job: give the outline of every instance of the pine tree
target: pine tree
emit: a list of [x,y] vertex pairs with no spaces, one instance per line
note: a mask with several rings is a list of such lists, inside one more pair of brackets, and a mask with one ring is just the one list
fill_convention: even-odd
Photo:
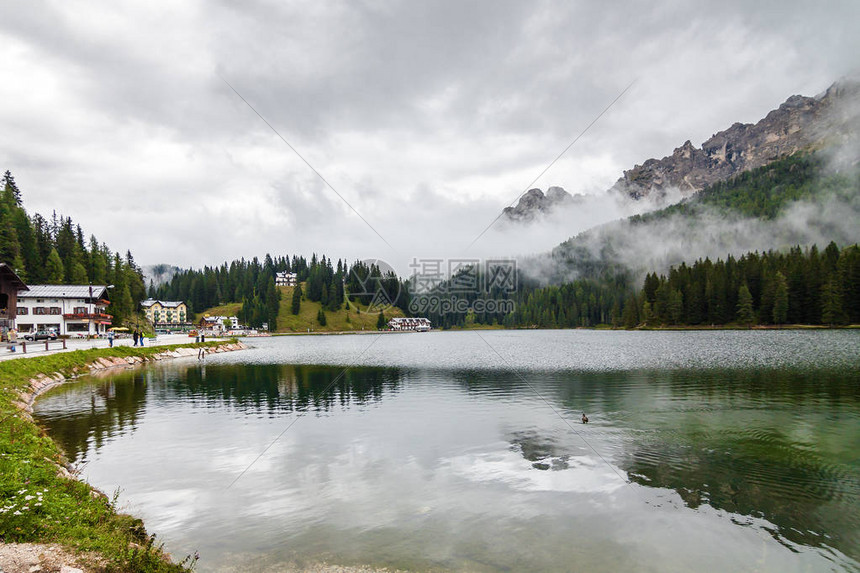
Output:
[[64,270],[62,261],[56,249],[51,249],[50,253],[47,259],[45,267],[45,279],[48,284],[62,284],[64,277]]
[[786,322],[788,315],[789,302],[787,282],[785,277],[781,272],[777,271],[775,278],[775,286],[773,302],[773,320],[776,325],[781,325]]
[[16,184],[14,178],[9,170],[7,170],[4,175],[4,187],[5,191],[9,192],[12,197],[17,205],[18,206],[22,205],[21,193]]
[[823,285],[821,293],[822,322],[830,326],[844,324],[847,318],[842,305],[842,299],[838,281],[834,278]]
[[642,305],[642,309],[640,318],[643,324],[648,325],[653,321],[654,315],[652,308],[652,304],[646,300]]
[[683,297],[681,292],[676,289],[672,289],[669,294],[668,310],[669,318],[672,324],[680,324],[683,319]]
[[87,284],[88,280],[86,270],[82,263],[76,262],[72,270],[71,279],[70,283],[80,285]]
[[320,308],[317,315],[317,320],[321,326],[326,326],[327,322],[326,316],[325,313],[322,308]]
[[338,299],[338,290],[334,280],[329,287],[328,297],[328,307],[331,311],[335,311],[339,310],[341,305],[342,299]]
[[376,324],[377,329],[383,329],[387,325],[387,321],[382,310],[379,314],[378,316],[377,325]]
[[294,286],[291,302],[291,311],[293,315],[298,315],[300,311],[302,295],[302,289],[300,284],[296,284],[295,288]]
[[752,296],[745,282],[738,290],[737,317],[738,322],[750,326],[755,320],[755,315],[753,309],[753,305]]

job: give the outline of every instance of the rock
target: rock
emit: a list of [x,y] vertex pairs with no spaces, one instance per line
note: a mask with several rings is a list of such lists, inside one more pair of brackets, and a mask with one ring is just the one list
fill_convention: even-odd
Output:
[[83,570],[73,567],[67,565],[63,565],[61,568],[59,573],[84,573]]
[[521,196],[516,206],[504,208],[504,214],[510,219],[516,221],[530,221],[539,215],[551,212],[559,206],[565,204],[575,204],[585,198],[581,195],[571,195],[561,187],[549,187],[546,194],[537,188],[531,189]]
[[691,194],[739,173],[760,167],[801,150],[821,147],[835,140],[857,137],[860,132],[860,80],[844,80],[834,84],[825,93],[815,97],[791,96],[781,105],[755,124],[736,123],[727,129],[714,135],[697,148],[688,140],[671,155],[660,159],[651,159],[626,171],[610,190],[638,199],[656,193],[664,194],[668,189],[677,188],[684,193]]

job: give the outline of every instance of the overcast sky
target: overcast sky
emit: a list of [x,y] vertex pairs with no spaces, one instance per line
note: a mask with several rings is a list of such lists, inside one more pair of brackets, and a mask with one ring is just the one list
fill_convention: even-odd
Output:
[[[601,193],[628,168],[650,157],[663,157],[689,138],[696,146],[736,121],[755,122],[792,94],[816,95],[840,77],[860,71],[860,2],[687,2],[324,2],[253,1],[5,2],[0,19],[0,168],[14,173],[29,213],[65,213],[115,250],[131,250],[140,264],[167,263],[194,267],[263,254],[324,253],[349,259],[379,257],[401,268],[413,257],[481,256],[530,253],[548,249],[590,224],[580,218],[553,229],[494,227],[467,252],[465,248],[631,81],[635,84],[534,186],[560,185],[572,193]],[[389,247],[272,132],[218,76],[225,78],[394,248]]]

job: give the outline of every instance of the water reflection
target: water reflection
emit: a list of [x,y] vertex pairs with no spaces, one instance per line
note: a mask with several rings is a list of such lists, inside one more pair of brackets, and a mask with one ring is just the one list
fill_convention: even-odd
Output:
[[88,383],[64,387],[55,391],[51,397],[40,399],[38,417],[50,435],[60,443],[70,460],[77,463],[86,461],[89,450],[98,451],[107,440],[134,431],[151,398],[160,405],[180,401],[191,407],[203,406],[214,408],[230,406],[246,415],[263,414],[270,416],[293,412],[328,412],[332,410],[366,406],[381,400],[384,393],[396,393],[403,373],[394,368],[351,368],[275,365],[236,366],[232,365],[199,365],[181,369],[161,368],[112,372],[93,379]]
[[58,441],[71,461],[78,462],[84,461],[90,448],[97,450],[106,442],[127,432],[133,432],[146,407],[148,373],[137,371],[125,376],[85,385],[76,385],[72,391],[57,393],[49,400],[39,402],[40,413],[39,420],[54,440]]
[[380,401],[385,393],[396,393],[401,379],[401,372],[394,368],[348,368],[317,366],[299,366],[279,364],[241,366],[229,365],[201,366],[185,370],[163,388],[173,399],[188,400],[192,403],[201,399],[218,405],[227,404],[271,413],[299,411],[326,411],[353,406],[361,406]]
[[[367,563],[383,553],[390,564],[450,567],[489,563],[486,569],[503,570],[512,563],[550,569],[563,567],[569,557],[564,538],[631,551],[618,561],[637,564],[639,556],[623,540],[653,535],[682,555],[698,552],[691,531],[724,527],[765,530],[793,553],[811,548],[842,566],[860,554],[860,372],[839,369],[691,369],[588,372],[575,371],[439,370],[374,367],[349,368],[274,364],[230,364],[209,362],[120,372],[109,378],[57,389],[37,403],[37,416],[73,459],[88,460],[115,441],[143,460],[182,434],[185,448],[177,457],[173,486],[157,472],[139,477],[140,498],[169,506],[175,517],[165,527],[198,540],[222,530],[227,522],[237,541],[277,553],[287,537],[306,550],[298,558],[328,553]],[[245,479],[255,497],[222,498],[218,492],[284,428],[284,421],[303,413],[313,414],[289,433]],[[723,531],[726,554],[753,556],[757,537],[737,539]],[[665,539],[659,515],[667,507],[692,530]],[[425,545],[431,529],[440,544],[469,547],[459,558]],[[123,485],[132,480],[120,462],[109,470]],[[184,498],[209,499],[202,515],[199,506],[178,508]],[[512,547],[522,535],[534,540],[529,554]],[[158,427],[160,436],[128,439],[146,428]],[[214,535],[210,551],[216,554],[224,540]],[[590,424],[579,424],[580,412],[588,412]],[[536,557],[537,548],[558,554]],[[555,533],[540,532],[550,522]]]
[[781,542],[820,547],[834,547],[858,559],[859,555],[860,514],[857,510],[860,499],[860,414],[860,379],[856,372],[728,371],[652,373],[645,378],[653,395],[665,395],[669,401],[661,405],[650,402],[651,409],[628,413],[626,423],[640,429],[627,440],[623,466],[633,481],[644,486],[674,489],[688,507],[695,509],[705,504],[736,515],[765,519],[773,525],[772,534]]

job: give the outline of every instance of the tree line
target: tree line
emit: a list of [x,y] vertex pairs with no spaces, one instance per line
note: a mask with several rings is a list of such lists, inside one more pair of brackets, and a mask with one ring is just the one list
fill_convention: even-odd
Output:
[[281,294],[275,285],[276,274],[280,272],[296,272],[300,280],[306,280],[309,269],[305,257],[293,256],[273,257],[267,253],[262,262],[256,257],[249,261],[242,259],[216,266],[206,266],[201,270],[191,269],[178,272],[167,282],[156,286],[151,283],[148,291],[149,297],[164,300],[180,300],[185,302],[192,316],[209,308],[229,303],[243,303],[237,317],[242,323],[259,329],[265,322],[271,331],[277,329],[277,316],[279,311]]
[[628,299],[624,311],[623,324],[628,327],[640,324],[653,325],[722,325],[732,323],[752,325],[810,324],[817,325],[837,325],[860,322],[860,247],[853,245],[841,249],[832,241],[821,253],[816,245],[803,249],[799,245],[786,252],[748,253],[737,259],[731,256],[714,262],[700,259],[691,266],[684,264],[671,268],[668,275],[647,274],[641,291]]
[[227,303],[242,302],[238,319],[251,327],[259,327],[266,322],[271,330],[276,330],[281,293],[275,286],[275,275],[282,272],[296,273],[297,284],[291,296],[290,309],[293,314],[299,314],[303,300],[321,303],[320,312],[340,310],[346,302],[348,293],[352,301],[368,305],[388,301],[404,309],[408,306],[407,288],[394,274],[382,274],[378,266],[357,261],[351,266],[344,260],[313,254],[310,260],[302,256],[290,256],[274,257],[267,253],[261,262],[257,257],[249,261],[243,259],[213,267],[208,266],[199,270],[191,269],[178,272],[167,282],[157,286],[150,284],[149,297],[165,300],[184,300],[192,313],[199,313],[207,309]]
[[[475,324],[502,325],[508,328],[572,328],[605,325],[619,328],[722,325],[782,325],[786,324],[839,325],[860,323],[860,247],[853,245],[841,249],[832,241],[822,252],[814,245],[806,248],[794,247],[787,252],[750,252],[738,258],[731,256],[713,261],[707,258],[671,267],[667,274],[648,273],[638,291],[628,271],[600,277],[580,279],[559,285],[541,286],[521,276],[514,293],[469,293],[449,296],[448,300],[468,302],[467,310],[442,312],[437,308],[426,314],[437,328],[461,327]],[[473,303],[482,297],[515,301],[515,309],[510,313],[474,312]],[[414,298],[419,301],[427,297],[422,295]]]
[[113,285],[109,295],[111,302],[109,312],[114,318],[114,324],[120,324],[135,314],[137,302],[144,298],[146,291],[141,270],[128,250],[124,257],[118,252],[113,252],[93,235],[86,241],[82,228],[67,217],[53,213],[50,221],[38,213],[30,217],[23,206],[22,194],[9,170],[3,175],[3,190],[0,196],[0,261],[9,265],[27,284],[42,284]]

